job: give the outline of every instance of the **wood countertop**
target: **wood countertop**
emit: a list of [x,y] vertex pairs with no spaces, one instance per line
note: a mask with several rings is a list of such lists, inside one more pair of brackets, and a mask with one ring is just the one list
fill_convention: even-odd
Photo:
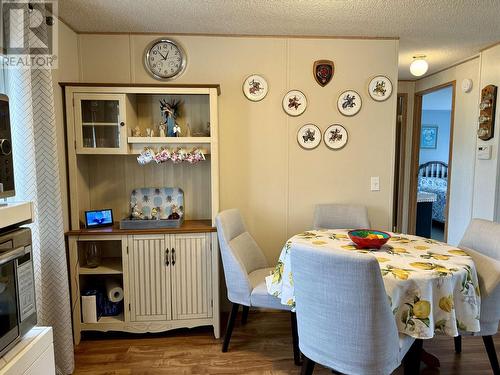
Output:
[[216,232],[216,228],[211,225],[211,220],[187,220],[178,228],[147,229],[120,229],[118,221],[111,227],[104,227],[92,229],[87,229],[85,228],[77,230],[71,230],[65,233],[68,236],[97,235],[128,235],[135,234],[139,235],[152,234],[164,234],[187,233],[199,233]]

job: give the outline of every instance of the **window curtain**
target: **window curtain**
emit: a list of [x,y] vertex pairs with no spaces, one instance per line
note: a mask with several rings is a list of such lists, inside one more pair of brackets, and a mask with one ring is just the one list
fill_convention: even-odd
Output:
[[[15,201],[31,201],[34,205],[34,222],[31,226],[32,233],[35,280],[37,301],[38,325],[53,326],[56,364],[59,374],[72,374],[74,367],[73,344],[70,302],[64,232],[56,131],[52,77],[50,69],[9,68],[4,70],[4,89],[9,98],[13,143],[14,164],[16,191]],[[36,36],[41,39],[47,37],[46,30],[43,36],[43,31]],[[27,35],[28,21],[23,26]]]

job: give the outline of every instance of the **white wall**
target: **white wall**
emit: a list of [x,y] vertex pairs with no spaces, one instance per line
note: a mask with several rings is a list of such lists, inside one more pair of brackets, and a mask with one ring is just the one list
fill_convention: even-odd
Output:
[[408,220],[409,198],[409,191],[411,167],[412,132],[413,128],[414,95],[415,93],[415,82],[411,81],[398,81],[398,93],[402,93],[407,94],[407,105],[406,128],[405,157],[404,174],[405,172],[404,182],[403,205],[402,232],[407,233],[408,231]]
[[[492,156],[491,160],[475,160],[475,166],[476,170],[474,184],[474,193],[473,216],[479,218],[498,221],[500,219],[499,178],[499,159],[498,150],[500,143],[500,100],[497,99],[496,122],[494,137],[488,141],[484,141],[477,139],[477,145],[491,145],[492,149]],[[493,84],[500,87],[500,44],[482,52],[480,62],[480,89],[488,85]],[[480,101],[478,93],[476,106]]]
[[[449,152],[450,128],[451,114],[451,110],[422,110],[422,126],[438,126],[436,148],[420,148],[419,161],[419,165],[431,161],[441,161],[448,164]],[[450,99],[450,108],[451,106],[451,97]]]
[[[457,86],[455,101],[453,147],[449,210],[448,225],[448,243],[457,244],[460,240],[472,216],[472,207],[473,187],[475,156],[477,120],[478,113],[479,77],[479,59],[477,58],[415,82],[415,92],[422,91],[448,82],[455,81]],[[474,86],[471,92],[465,94],[461,89],[461,83],[464,78],[471,78]]]
[[[220,143],[220,189],[221,209],[236,207],[241,209],[251,232],[263,248],[270,262],[274,263],[287,237],[311,227],[314,204],[322,202],[356,202],[368,206],[371,221],[376,228],[389,229],[391,223],[394,137],[396,106],[396,94],[382,104],[368,98],[367,88],[370,78],[377,74],[385,74],[396,84],[397,77],[398,42],[394,40],[378,40],[181,36],[176,36],[188,53],[187,72],[174,83],[220,83],[222,92],[219,103]],[[103,35],[79,34],[80,80],[88,82],[105,82],[158,83],[145,72],[142,62],[144,49],[149,42],[161,35]],[[305,151],[298,146],[295,133],[302,124],[313,122],[324,131],[330,124],[341,123],[348,129],[350,138],[348,145],[340,151],[330,151],[323,144],[313,151]],[[243,96],[241,86],[246,75],[258,72],[267,78],[270,88],[268,96],[259,103],[250,102]],[[302,116],[293,118],[286,115],[280,106],[283,96],[289,89],[301,89],[307,96],[310,105]],[[337,97],[345,89],[355,89],[363,96],[363,107],[358,115],[349,118],[341,116],[336,108]],[[331,83],[323,88],[314,81],[312,70],[313,62],[319,59],[332,59],[335,63],[335,75]],[[370,192],[370,176],[380,176],[381,192]]]
[[57,141],[57,145],[60,152],[58,153],[60,177],[64,219],[64,229],[68,231],[69,225],[67,179],[67,175],[65,146],[66,142],[65,135],[65,129],[63,113],[63,100],[62,89],[59,85],[59,82],[70,81],[78,81],[79,77],[78,50],[78,41],[77,34],[61,21],[57,20],[58,24],[58,69],[52,70],[53,89],[54,95]]

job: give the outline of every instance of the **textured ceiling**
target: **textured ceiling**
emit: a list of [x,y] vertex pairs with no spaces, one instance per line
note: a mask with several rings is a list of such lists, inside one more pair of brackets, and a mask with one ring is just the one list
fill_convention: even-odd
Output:
[[59,16],[77,32],[131,32],[227,34],[341,36],[400,37],[400,79],[413,79],[409,72],[409,64],[415,54],[427,54],[430,67],[427,75],[478,53],[480,49],[500,40],[500,0],[279,0],[59,0]]

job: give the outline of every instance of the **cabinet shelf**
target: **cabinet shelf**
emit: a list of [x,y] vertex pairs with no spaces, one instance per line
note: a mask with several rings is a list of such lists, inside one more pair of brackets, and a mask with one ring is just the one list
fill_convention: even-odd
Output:
[[97,323],[97,324],[102,323],[119,323],[124,322],[124,317],[123,313],[118,314],[120,315],[112,316],[104,316],[99,319]]
[[83,121],[82,126],[112,126],[117,127],[118,125],[118,123],[114,122],[84,122]]
[[211,144],[211,137],[128,137],[128,143],[131,144]]
[[120,330],[125,322],[123,313],[116,316],[106,316],[99,318],[98,322],[94,323],[81,323],[81,330],[85,331],[90,330],[101,330],[106,331],[114,327]]
[[101,265],[95,268],[90,268],[82,266],[79,267],[79,273],[82,275],[94,275],[117,274],[122,274],[123,272],[122,262],[121,258],[115,257],[111,258],[102,258]]

